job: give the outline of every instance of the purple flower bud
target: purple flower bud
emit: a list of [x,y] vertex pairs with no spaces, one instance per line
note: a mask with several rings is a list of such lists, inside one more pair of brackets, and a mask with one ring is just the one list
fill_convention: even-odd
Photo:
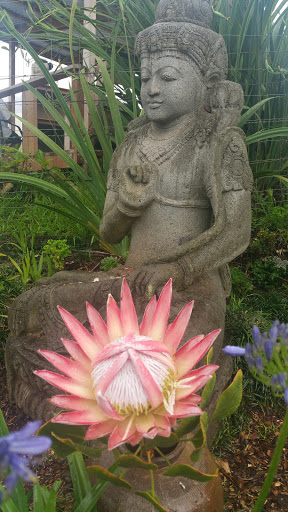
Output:
[[264,344],[264,348],[266,357],[268,362],[271,361],[273,353],[273,343],[270,341],[266,341]]
[[278,327],[276,326],[275,326],[271,328],[269,333],[270,341],[273,343],[275,343],[277,340],[279,332],[278,331]]
[[245,353],[247,356],[250,355],[252,356],[253,354],[253,348],[251,344],[249,343],[247,343],[245,347]]
[[255,367],[254,357],[251,355],[245,355],[245,359],[250,370],[251,369]]
[[252,330],[253,339],[254,343],[257,348],[261,346],[262,344],[262,339],[260,331],[258,327],[256,326],[254,326]]
[[234,346],[227,345],[227,346],[223,348],[223,352],[228,355],[233,356],[244,356],[246,351],[245,352],[245,348]]
[[258,373],[262,373],[263,371],[264,364],[261,356],[259,355],[257,355],[255,359],[255,365],[258,372]]
[[288,404],[288,387],[286,387],[285,390],[284,396],[286,404],[287,406]]
[[279,336],[282,340],[282,342],[286,345],[288,341],[288,324],[286,324],[282,323],[279,328]]
[[286,388],[286,384],[287,374],[285,373],[279,373],[278,375],[278,379],[279,383],[283,390],[287,389]]
[[278,382],[278,375],[273,375],[271,378],[271,385],[274,390],[276,386],[277,386]]

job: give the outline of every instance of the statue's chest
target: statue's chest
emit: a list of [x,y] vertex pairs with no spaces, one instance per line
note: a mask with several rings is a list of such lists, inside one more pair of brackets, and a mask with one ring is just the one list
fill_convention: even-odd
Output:
[[192,137],[187,140],[169,141],[164,141],[154,140],[150,137],[142,140],[139,144],[135,145],[132,151],[130,149],[128,157],[130,165],[133,160],[135,166],[150,162],[157,170],[157,182],[156,198],[161,202],[175,202],[184,206],[196,206],[199,200],[199,206],[209,206],[204,180],[205,155],[203,149],[199,149]]

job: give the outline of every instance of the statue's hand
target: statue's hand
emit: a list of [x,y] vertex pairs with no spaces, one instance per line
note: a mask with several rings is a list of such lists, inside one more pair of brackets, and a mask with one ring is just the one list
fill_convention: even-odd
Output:
[[146,265],[131,273],[128,278],[128,282],[133,291],[138,294],[144,296],[149,301],[155,293],[159,295],[163,287],[171,277],[173,280],[173,289],[177,291],[182,289],[184,284],[184,276],[181,267],[176,264],[178,263],[164,263],[162,264],[156,264]]
[[127,209],[135,212],[135,216],[140,215],[142,210],[146,208],[151,203],[155,196],[157,172],[157,168],[154,164],[146,163],[145,164],[133,167],[128,167],[122,170],[119,187],[119,196],[120,210],[122,209],[124,213],[129,213]]

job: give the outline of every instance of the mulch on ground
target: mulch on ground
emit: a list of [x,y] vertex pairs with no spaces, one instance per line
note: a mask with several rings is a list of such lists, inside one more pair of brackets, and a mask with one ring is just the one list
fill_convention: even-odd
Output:
[[[251,419],[249,425],[221,455],[220,465],[225,496],[225,511],[252,510],[263,484],[277,440],[282,423],[283,413],[270,408],[256,409],[250,411]],[[278,470],[264,508],[263,512],[288,512],[288,443],[286,443]]]

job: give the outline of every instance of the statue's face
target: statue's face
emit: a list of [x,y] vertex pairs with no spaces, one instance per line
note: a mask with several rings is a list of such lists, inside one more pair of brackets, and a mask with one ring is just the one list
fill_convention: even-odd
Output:
[[193,63],[180,58],[165,56],[158,58],[153,56],[148,58],[143,58],[141,62],[141,77],[142,81],[141,92],[142,105],[149,119],[155,123],[161,125],[171,125],[176,120],[184,116],[193,114],[196,115],[202,106],[202,93],[204,89],[203,81],[196,67]]

